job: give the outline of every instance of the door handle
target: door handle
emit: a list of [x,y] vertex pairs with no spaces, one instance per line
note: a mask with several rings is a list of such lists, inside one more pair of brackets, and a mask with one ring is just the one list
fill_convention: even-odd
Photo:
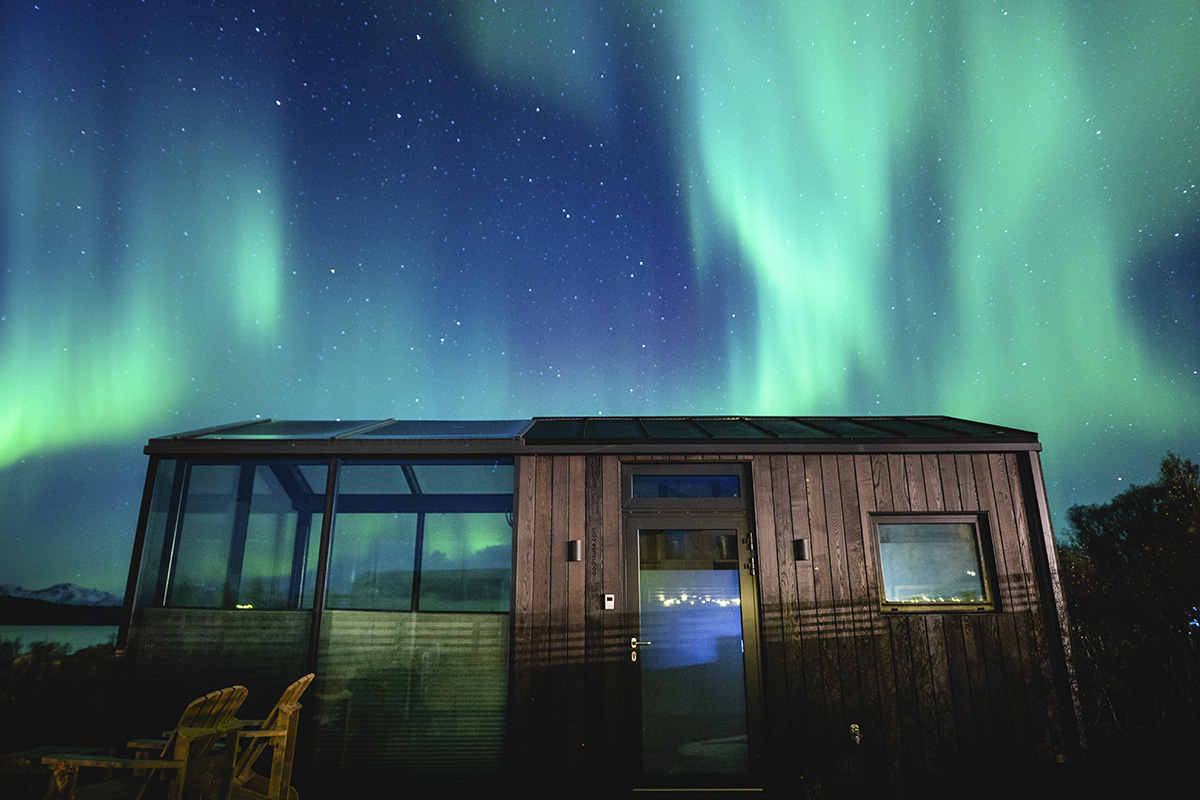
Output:
[[634,635],[630,640],[631,651],[630,652],[630,658],[631,662],[637,662],[638,658],[638,654],[637,649],[639,645],[643,646],[652,644],[652,641],[641,641]]

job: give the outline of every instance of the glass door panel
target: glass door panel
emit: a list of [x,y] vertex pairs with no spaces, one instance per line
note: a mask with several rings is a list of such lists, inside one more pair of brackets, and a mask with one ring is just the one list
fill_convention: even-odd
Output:
[[636,651],[641,662],[642,772],[659,774],[745,774],[749,772],[743,633],[736,529],[642,529],[638,531],[639,562],[640,635]]

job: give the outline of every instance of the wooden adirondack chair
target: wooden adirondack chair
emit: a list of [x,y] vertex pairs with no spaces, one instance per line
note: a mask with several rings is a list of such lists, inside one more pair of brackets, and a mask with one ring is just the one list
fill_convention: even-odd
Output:
[[[295,751],[300,708],[299,699],[314,679],[314,674],[309,673],[288,686],[266,719],[257,723],[248,721],[237,735],[238,752],[230,787],[227,792],[218,772],[212,769],[190,772],[185,788],[188,793],[193,793],[210,800],[298,800],[298,793],[290,784]],[[269,775],[261,775],[254,770],[267,748],[271,749]]]
[[[118,781],[129,786],[129,793],[124,796],[141,798],[157,777],[167,779],[167,800],[180,800],[189,771],[200,769],[224,778],[228,787],[232,779],[237,734],[243,724],[234,716],[247,697],[248,689],[239,685],[212,692],[191,702],[185,709],[174,729],[168,736],[156,758],[111,756],[67,751],[41,756],[42,767],[51,773],[46,797],[55,800],[69,800],[75,797],[80,768],[133,772],[133,777]],[[118,796],[111,780],[78,788],[81,796],[91,794]],[[215,747],[219,742],[224,742],[224,748]]]

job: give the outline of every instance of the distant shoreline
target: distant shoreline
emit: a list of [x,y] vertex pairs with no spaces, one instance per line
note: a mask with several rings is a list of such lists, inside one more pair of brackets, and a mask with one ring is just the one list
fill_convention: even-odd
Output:
[[18,624],[16,625],[0,625],[0,642],[17,645],[16,653],[29,653],[39,644],[55,644],[69,654],[85,648],[113,644],[118,633],[118,625],[52,625]]

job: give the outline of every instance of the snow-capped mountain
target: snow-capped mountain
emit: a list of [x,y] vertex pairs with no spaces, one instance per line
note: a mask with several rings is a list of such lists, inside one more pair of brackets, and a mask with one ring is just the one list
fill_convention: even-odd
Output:
[[0,585],[0,596],[30,599],[62,605],[83,606],[122,606],[122,597],[100,590],[82,587],[69,583],[61,583],[44,589],[36,590],[29,590],[9,584]]

